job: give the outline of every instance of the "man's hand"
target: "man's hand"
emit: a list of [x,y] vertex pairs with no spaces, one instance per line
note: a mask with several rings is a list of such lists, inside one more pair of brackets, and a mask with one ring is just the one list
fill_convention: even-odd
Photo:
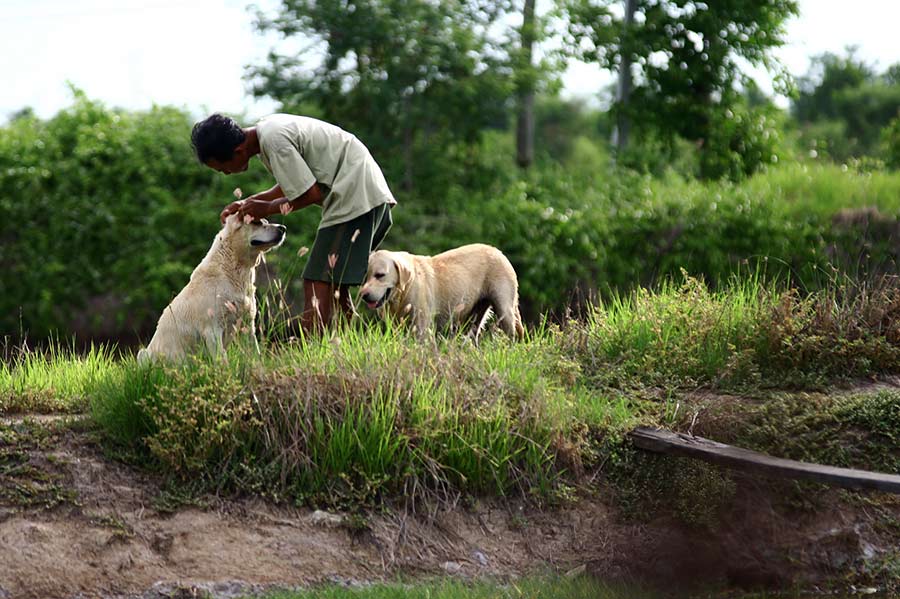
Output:
[[255,199],[251,197],[244,201],[237,211],[242,218],[249,216],[255,220],[263,219],[279,211],[278,205],[282,202],[276,201],[271,201],[259,199]]
[[227,217],[232,214],[239,212],[245,200],[239,200],[229,204],[221,211],[220,218],[221,223],[225,224],[224,223]]

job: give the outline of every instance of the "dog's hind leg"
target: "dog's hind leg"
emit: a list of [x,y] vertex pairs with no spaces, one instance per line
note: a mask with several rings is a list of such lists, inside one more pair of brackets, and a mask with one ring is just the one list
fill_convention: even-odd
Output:
[[510,337],[521,339],[524,334],[524,330],[518,305],[518,295],[515,287],[505,285],[500,289],[495,289],[491,299],[491,304],[498,317],[497,321],[499,325]]
[[467,320],[471,323],[472,328],[470,333],[475,343],[478,343],[480,336],[492,314],[492,305],[490,300],[486,299],[481,299],[474,305],[471,313]]

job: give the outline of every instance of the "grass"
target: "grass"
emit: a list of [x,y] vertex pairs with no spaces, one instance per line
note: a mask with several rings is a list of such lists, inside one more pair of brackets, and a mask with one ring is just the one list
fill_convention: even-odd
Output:
[[[0,370],[5,413],[28,410],[87,411],[107,438],[141,463],[160,470],[193,489],[263,494],[276,499],[316,505],[371,505],[399,495],[416,500],[454,500],[460,494],[530,497],[543,503],[566,497],[584,474],[615,465],[625,449],[624,434],[637,424],[684,426],[683,396],[698,388],[756,394],[771,388],[814,389],[856,377],[869,377],[900,372],[900,282],[887,276],[874,284],[843,284],[805,295],[756,273],[713,289],[689,275],[595,305],[586,319],[534,328],[521,343],[491,334],[476,347],[468,337],[453,333],[423,343],[392,323],[362,323],[334,328],[324,337],[273,342],[264,330],[262,355],[238,344],[223,361],[199,357],[180,365],[139,366],[131,356],[115,358],[109,349],[93,349],[83,355],[57,347],[42,353],[20,352]],[[846,406],[832,415],[885,442],[859,448],[857,459],[877,458],[894,434],[882,424],[897,404],[891,396],[878,405]],[[756,428],[756,449],[778,449],[776,437]],[[771,402],[771,413],[747,414],[768,423],[785,421]]]
[[571,370],[578,367],[561,354],[549,335],[538,335],[522,345],[497,336],[476,347],[466,338],[453,336],[438,343],[424,344],[391,327],[344,328],[325,338],[275,346],[260,356],[235,348],[227,362],[196,359],[178,367],[140,367],[127,359],[93,392],[92,412],[97,423],[120,443],[140,443],[158,463],[184,479],[204,479],[217,487],[243,490],[262,489],[275,496],[317,503],[376,500],[389,491],[411,497],[448,496],[457,492],[551,496],[567,471],[581,467],[577,445],[587,443],[586,424],[609,425],[629,416],[614,403],[582,400],[588,393]]
[[107,375],[116,369],[116,360],[113,349],[107,346],[91,346],[87,351],[82,353],[60,343],[53,343],[41,351],[30,351],[25,348],[7,352],[8,358],[0,362],[0,414],[22,412],[39,413],[62,412],[83,412],[88,406],[90,394]]
[[0,423],[0,479],[3,483],[0,487],[0,512],[33,509],[50,509],[62,503],[76,504],[75,492],[66,486],[62,476],[52,463],[33,459],[32,452],[42,447],[53,445],[62,428],[59,424],[42,424],[26,420],[13,424]]
[[900,280],[886,276],[874,283],[843,283],[806,295],[757,277],[734,279],[714,292],[700,281],[684,274],[681,282],[667,281],[655,293],[642,289],[626,297],[615,297],[609,302],[595,307],[584,324],[576,326],[577,353],[586,376],[600,387],[633,383],[663,387],[733,389],[760,387],[813,388],[841,380],[895,373],[900,365],[900,328]]
[[367,586],[360,588],[331,587],[266,595],[265,599],[580,599],[584,598],[599,599],[649,599],[656,596],[650,592],[609,585],[588,577],[581,576],[572,578],[532,578],[510,582],[504,584],[485,582],[467,582],[448,580],[432,583],[408,585],[396,584]]

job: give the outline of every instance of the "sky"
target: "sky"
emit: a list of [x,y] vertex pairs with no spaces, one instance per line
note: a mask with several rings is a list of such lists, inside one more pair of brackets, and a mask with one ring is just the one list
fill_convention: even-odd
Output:
[[[262,35],[253,28],[253,13],[247,8],[251,0],[0,0],[0,71],[8,79],[0,96],[0,123],[23,107],[30,107],[42,118],[49,118],[72,103],[69,83],[108,106],[139,110],[156,104],[180,106],[200,118],[213,110],[255,118],[274,111],[276,104],[268,99],[258,100],[249,95],[244,79],[246,65],[263,64],[270,49],[282,42],[273,34]],[[858,46],[857,56],[881,69],[900,61],[900,40],[896,31],[900,16],[900,0],[800,0],[801,17],[789,20],[785,46],[774,52],[792,75],[803,75],[809,67],[809,57],[826,51],[841,52],[848,45]],[[563,77],[564,95],[591,100],[612,83],[613,76],[597,67],[573,62]],[[764,90],[772,90],[766,73],[753,73]],[[277,0],[254,0],[266,11],[279,4]]]

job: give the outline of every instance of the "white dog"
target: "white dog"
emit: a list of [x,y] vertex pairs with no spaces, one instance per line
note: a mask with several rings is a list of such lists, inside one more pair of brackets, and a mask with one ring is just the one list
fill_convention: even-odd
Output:
[[285,226],[262,221],[244,223],[236,213],[228,217],[206,256],[193,272],[189,282],[164,310],[158,322],[156,331],[146,349],[140,349],[137,358],[141,363],[160,357],[176,360],[204,346],[213,355],[217,355],[225,349],[236,331],[246,325],[256,342],[254,333],[256,310],[255,285],[255,270],[261,259],[263,253],[281,244],[285,236]]
[[380,250],[370,254],[365,284],[360,288],[360,295],[370,309],[377,309],[383,306],[396,316],[409,316],[420,335],[430,330],[435,321],[440,325],[451,323],[458,324],[471,320],[477,337],[489,309],[494,308],[500,326],[511,336],[521,337],[524,331],[518,305],[518,285],[516,273],[509,261],[501,251],[489,245],[473,244],[453,249],[432,257]]

